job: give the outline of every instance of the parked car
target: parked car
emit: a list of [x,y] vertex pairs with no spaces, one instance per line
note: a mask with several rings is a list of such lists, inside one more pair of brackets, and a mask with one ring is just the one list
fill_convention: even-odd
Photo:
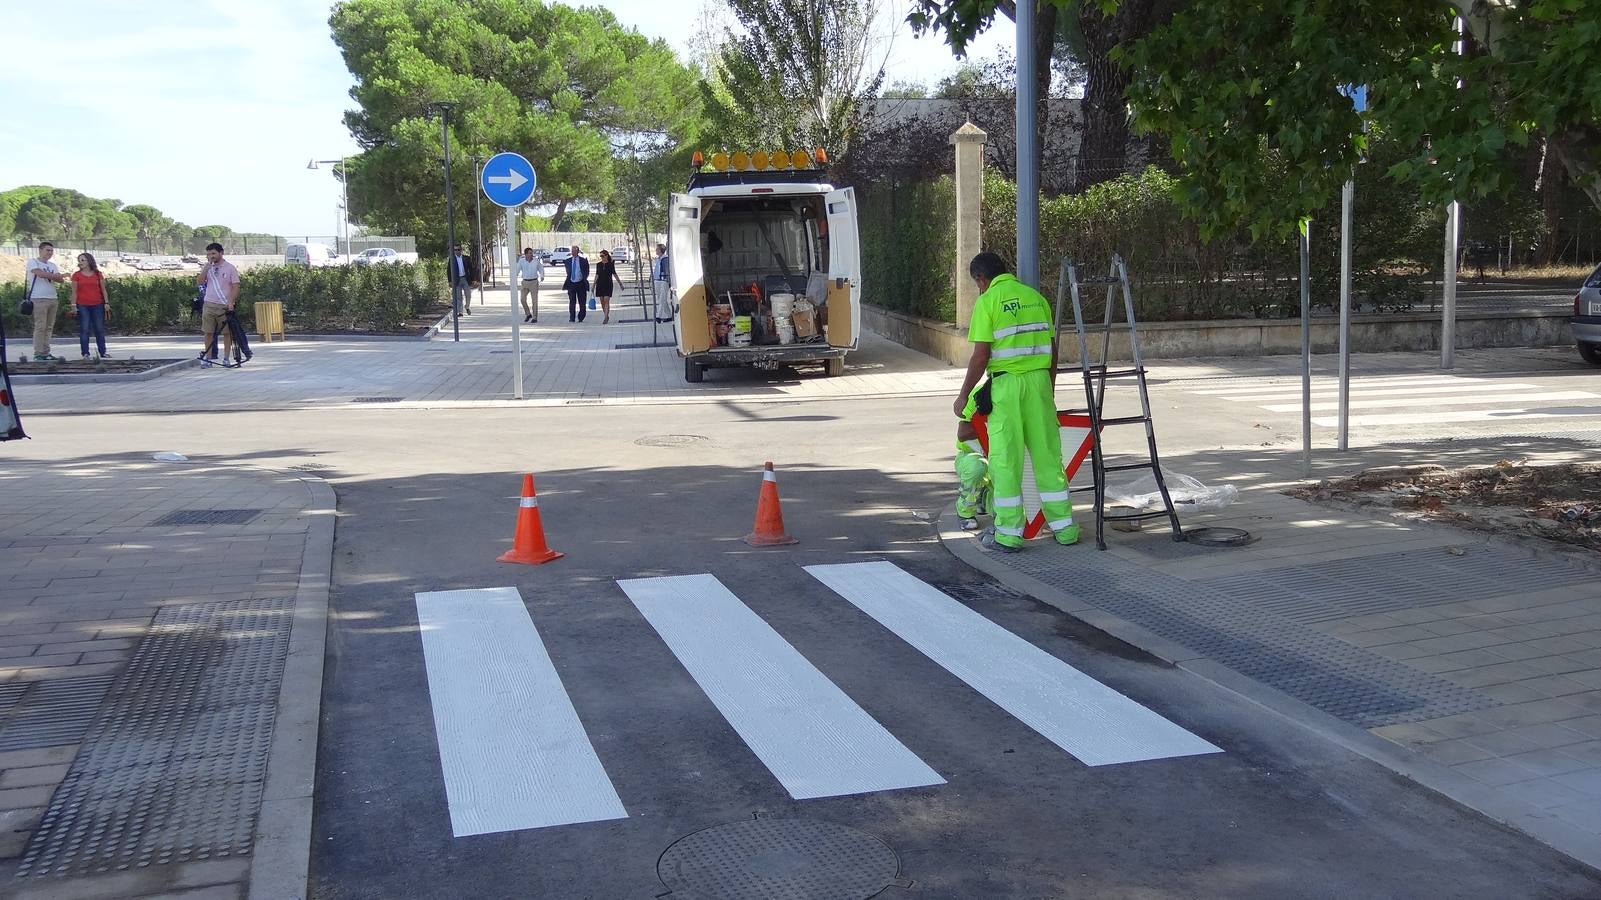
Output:
[[338,264],[338,257],[331,249],[324,245],[318,244],[297,244],[286,244],[284,259],[285,264],[314,268],[325,267]]
[[627,263],[632,263],[634,259],[634,255],[632,249],[626,246],[619,246],[614,248],[610,251],[613,261],[618,264]]
[[1578,351],[1585,361],[1601,366],[1601,267],[1598,267],[1585,281],[1574,297],[1574,311],[1571,325]]
[[569,259],[571,254],[571,248],[564,246],[555,248],[545,258],[543,263],[547,266],[558,266],[565,265]]
[[413,263],[417,261],[417,253],[403,253],[392,248],[370,248],[364,251],[353,260],[357,266],[383,265],[395,265]]

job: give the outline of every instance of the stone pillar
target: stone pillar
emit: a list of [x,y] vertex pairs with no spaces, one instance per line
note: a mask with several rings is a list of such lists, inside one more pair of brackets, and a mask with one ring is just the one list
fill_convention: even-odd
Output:
[[983,149],[987,139],[987,133],[969,121],[950,136],[949,142],[955,147],[955,224],[956,232],[954,268],[957,327],[966,330],[977,295],[977,287],[968,273],[968,265],[972,258],[982,250],[981,215]]

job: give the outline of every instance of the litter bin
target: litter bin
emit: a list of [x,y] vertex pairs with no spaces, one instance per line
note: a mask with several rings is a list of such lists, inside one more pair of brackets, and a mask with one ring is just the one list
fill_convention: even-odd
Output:
[[253,305],[255,324],[264,342],[271,342],[275,333],[280,341],[285,339],[282,301],[271,300],[267,301],[258,301]]

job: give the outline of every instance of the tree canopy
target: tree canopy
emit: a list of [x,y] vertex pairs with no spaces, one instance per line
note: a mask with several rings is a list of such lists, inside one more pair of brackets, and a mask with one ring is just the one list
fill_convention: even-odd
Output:
[[450,116],[453,170],[459,223],[471,223],[475,188],[472,156],[511,150],[530,158],[539,176],[535,203],[555,203],[557,226],[571,203],[607,201],[615,190],[618,157],[670,154],[693,143],[701,122],[694,75],[662,40],[652,41],[619,23],[609,11],[517,0],[348,0],[335,6],[329,25],[356,82],[351,94],[361,107],[346,114],[346,122],[364,152],[350,164],[350,200],[355,219],[417,236],[428,246],[442,247],[445,229],[439,120],[430,117],[433,103],[455,103]]

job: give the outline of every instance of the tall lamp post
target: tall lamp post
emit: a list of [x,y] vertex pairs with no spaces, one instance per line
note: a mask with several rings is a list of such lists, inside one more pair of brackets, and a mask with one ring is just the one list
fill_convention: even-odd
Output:
[[343,157],[339,159],[321,160],[312,160],[308,162],[307,170],[316,170],[323,165],[339,165],[338,172],[342,189],[341,212],[340,218],[345,246],[344,253],[347,262],[350,262],[350,242],[348,192],[348,173],[347,158]]
[[[449,116],[456,103],[440,101],[432,104],[432,108],[440,115],[444,156],[445,199],[447,210],[447,241],[445,249],[445,259],[448,275],[454,244],[454,211],[451,174],[449,132]],[[453,305],[453,340],[459,341],[459,320],[461,313],[460,305],[455,302],[456,292],[452,289]]]

